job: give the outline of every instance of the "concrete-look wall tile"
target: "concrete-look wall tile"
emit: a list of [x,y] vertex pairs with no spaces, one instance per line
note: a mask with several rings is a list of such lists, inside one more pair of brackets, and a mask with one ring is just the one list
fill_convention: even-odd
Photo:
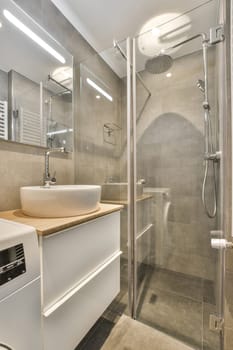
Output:
[[31,16],[37,21],[40,23],[42,22],[42,17],[43,19],[42,12],[42,1],[44,0],[30,0],[32,1],[24,0],[14,0],[15,3]]
[[225,297],[226,295],[227,302],[233,305],[233,272],[229,271],[226,271],[225,276]]
[[54,36],[54,38],[60,42],[75,58],[79,62],[95,52],[93,49],[81,35],[56,7],[51,1],[47,0],[42,0],[42,24],[45,29]]
[[[203,207],[201,198],[204,169],[203,159],[204,151],[204,131],[202,102],[203,97],[198,90],[195,83],[202,73],[202,52],[197,52],[175,60],[172,69],[176,77],[176,82],[168,79],[163,75],[154,76],[145,71],[141,72],[145,82],[152,92],[152,96],[148,102],[143,113],[140,117],[137,124],[137,172],[140,178],[145,178],[147,182],[146,187],[170,188],[170,206],[168,216],[167,233],[163,234],[159,226],[165,224],[156,221],[155,228],[157,242],[163,242],[163,247],[159,252],[164,267],[172,270],[205,278],[215,280],[217,262],[216,255],[210,245],[210,231],[216,228],[216,220],[208,218]],[[215,50],[210,50],[209,60],[209,76],[211,83],[210,97],[212,110],[215,111],[215,86],[214,82],[215,70]],[[208,204],[211,208],[213,201],[213,170],[209,169],[206,193]],[[145,97],[142,87],[138,83],[137,87],[138,103],[142,104]],[[157,207],[162,204],[157,203]]]
[[229,250],[231,249],[227,250],[226,251],[226,269],[233,272],[233,250]]
[[233,329],[233,273],[229,271],[226,271],[225,278],[225,323],[226,327],[230,328],[231,326]]
[[9,100],[8,99],[8,75],[5,71],[1,70],[0,71],[0,100],[5,101]]
[[224,350],[232,350],[233,348],[233,328],[225,328],[224,345]]
[[26,12],[31,16],[47,31],[69,51],[75,58],[77,63],[82,60],[95,53],[94,49],[93,49],[81,35],[64,16],[50,0],[16,0],[16,3]]
[[225,298],[224,314],[225,324],[226,327],[231,328],[233,329],[233,305],[227,301],[227,298]]
[[[32,185],[43,185],[44,163],[44,149],[1,141],[0,144],[0,176],[2,184],[0,188],[0,211],[6,210],[15,209],[20,207],[20,187]],[[74,183],[74,176],[73,157],[70,153],[69,155],[60,155],[55,157],[53,156],[50,157],[50,168],[52,175],[55,170],[56,172],[57,184],[70,184]]]
[[[110,181],[114,181],[119,182],[121,169],[119,155],[121,148],[121,126],[119,125],[120,115],[121,91],[121,81],[103,61],[98,54],[91,56],[80,64],[80,78],[82,82],[79,94],[80,98],[79,105],[79,117],[77,122],[78,134],[76,138],[75,178],[77,183],[84,183],[88,180],[91,183],[97,183],[101,184]],[[92,79],[101,87],[107,91],[114,98],[111,102],[102,96],[98,100],[96,97],[96,91],[86,82],[87,78]],[[115,126],[117,128],[108,133],[103,125]],[[92,169],[86,177],[84,169]]]

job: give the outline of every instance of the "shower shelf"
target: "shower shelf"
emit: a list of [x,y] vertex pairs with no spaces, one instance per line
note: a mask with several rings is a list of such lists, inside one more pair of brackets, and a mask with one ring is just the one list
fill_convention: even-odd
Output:
[[103,139],[105,143],[108,143],[115,146],[117,144],[116,135],[115,133],[122,130],[122,128],[116,124],[114,123],[105,123],[103,126]]
[[[102,203],[111,204],[127,205],[129,204],[127,200],[101,200]],[[139,202],[153,198],[153,196],[149,194],[143,194],[142,196],[136,199],[136,202]]]

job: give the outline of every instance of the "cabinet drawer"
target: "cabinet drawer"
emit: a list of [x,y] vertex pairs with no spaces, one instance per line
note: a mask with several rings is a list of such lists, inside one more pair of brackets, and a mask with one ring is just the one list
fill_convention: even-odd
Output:
[[120,250],[120,213],[117,212],[60,232],[53,235],[42,238],[42,248],[43,288],[44,291],[43,300],[44,307],[47,307],[62,296],[68,290],[72,289],[73,286],[82,280],[113,254]]
[[118,293],[120,290],[120,258],[118,255],[116,258],[82,288],[58,308],[47,317],[44,317],[44,338],[45,350],[49,350],[53,349],[60,350],[74,350],[77,345],[82,339],[94,324]]

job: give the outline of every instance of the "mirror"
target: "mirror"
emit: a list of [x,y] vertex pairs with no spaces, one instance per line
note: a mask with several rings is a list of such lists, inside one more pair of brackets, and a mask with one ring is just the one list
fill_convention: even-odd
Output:
[[40,26],[11,0],[0,0],[0,40],[1,44],[0,67],[0,138],[6,140],[37,146],[53,148],[64,146],[68,152],[72,150],[73,113],[72,102],[73,78],[73,57]]

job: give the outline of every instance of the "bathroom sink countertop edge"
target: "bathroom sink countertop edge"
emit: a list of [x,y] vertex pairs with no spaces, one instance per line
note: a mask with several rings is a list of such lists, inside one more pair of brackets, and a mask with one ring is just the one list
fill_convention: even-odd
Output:
[[21,223],[26,225],[33,226],[36,230],[38,235],[42,235],[45,236],[68,228],[74,226],[81,224],[100,217],[123,209],[123,205],[115,205],[100,203],[100,209],[94,212],[84,215],[75,216],[69,217],[47,218],[33,217],[28,216],[23,213],[21,209],[12,210],[8,211],[4,211],[0,212],[0,218]]

